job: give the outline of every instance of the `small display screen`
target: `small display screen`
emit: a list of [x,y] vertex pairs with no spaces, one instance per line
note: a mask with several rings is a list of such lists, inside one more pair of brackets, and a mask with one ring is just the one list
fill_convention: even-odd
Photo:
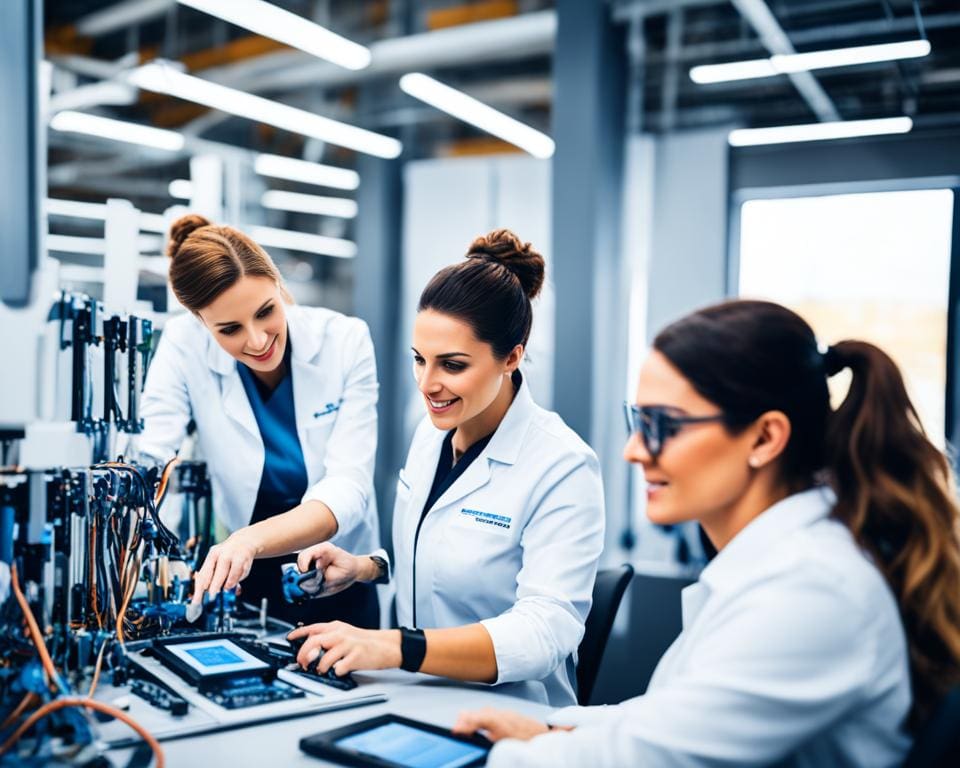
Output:
[[204,640],[200,641],[171,644],[166,646],[167,651],[180,659],[202,675],[218,675],[223,673],[260,671],[270,668],[267,663],[257,658],[229,640]]
[[237,655],[222,645],[216,645],[206,648],[196,648],[187,650],[187,653],[203,665],[209,667],[240,662],[242,661],[241,657]]
[[337,740],[335,745],[410,768],[458,768],[469,765],[487,753],[484,748],[399,723],[390,723]]

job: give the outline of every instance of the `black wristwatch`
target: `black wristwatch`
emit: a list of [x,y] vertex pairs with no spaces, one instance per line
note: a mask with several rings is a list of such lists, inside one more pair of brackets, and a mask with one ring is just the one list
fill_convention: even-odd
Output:
[[412,672],[420,671],[426,652],[426,643],[425,632],[421,629],[400,627],[401,637],[401,669]]
[[378,568],[378,575],[373,581],[368,583],[377,584],[387,584],[390,580],[389,566],[385,558],[376,554],[368,555],[368,556]]

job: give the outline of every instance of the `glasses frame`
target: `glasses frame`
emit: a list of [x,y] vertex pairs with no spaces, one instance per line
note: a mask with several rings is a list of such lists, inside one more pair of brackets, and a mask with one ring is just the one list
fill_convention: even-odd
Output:
[[624,401],[623,406],[628,436],[639,434],[649,455],[655,459],[659,457],[667,440],[675,436],[687,425],[725,421],[727,417],[723,413],[700,416],[681,416],[672,414],[665,406],[642,406]]

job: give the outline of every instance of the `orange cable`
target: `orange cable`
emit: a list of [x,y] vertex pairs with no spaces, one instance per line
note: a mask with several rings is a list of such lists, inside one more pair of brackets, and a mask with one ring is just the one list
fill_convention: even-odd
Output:
[[104,639],[97,657],[94,673],[90,688],[87,694],[87,698],[92,698],[96,690],[101,672],[105,649],[108,641]]
[[0,726],[0,730],[3,730],[16,721],[37,697],[33,692],[27,692],[22,700],[17,706],[3,722]]
[[14,593],[26,620],[32,641],[36,647],[43,666],[49,678],[51,684],[56,684],[58,677],[57,672],[45,644],[39,628],[20,587],[16,564],[11,564],[11,583]]
[[55,711],[69,707],[82,707],[95,710],[110,715],[126,724],[136,732],[150,747],[154,754],[156,768],[164,768],[165,761],[162,749],[157,739],[132,718],[121,710],[101,702],[86,698],[61,698],[48,703],[37,710],[22,724],[0,748],[0,756],[4,755],[11,749],[24,733],[28,731],[36,722]]

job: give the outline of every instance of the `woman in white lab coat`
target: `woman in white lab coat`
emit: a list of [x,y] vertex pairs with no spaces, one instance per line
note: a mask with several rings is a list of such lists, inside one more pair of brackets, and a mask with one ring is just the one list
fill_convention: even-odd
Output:
[[313,601],[303,606],[291,606],[282,600],[280,562],[290,553],[328,538],[354,550],[373,547],[379,535],[372,483],[376,436],[377,381],[372,344],[364,322],[323,308],[297,306],[289,299],[273,261],[253,240],[234,228],[214,225],[199,215],[188,215],[172,224],[169,247],[171,288],[189,313],[168,320],[148,373],[141,406],[145,425],[137,445],[142,456],[165,462],[178,452],[191,420],[195,423],[197,440],[212,480],[214,508],[218,518],[232,533],[226,541],[212,548],[196,580],[195,597],[243,582],[242,598],[255,604],[267,597],[271,615],[293,622],[341,618],[372,626],[380,625],[375,591],[372,585],[360,585],[330,602]]
[[[645,694],[612,707],[573,708],[553,714],[551,724],[567,728],[548,733],[547,725],[515,714],[489,710],[461,715],[456,731],[483,731],[498,741],[487,764],[494,766],[855,766],[878,768],[901,765],[913,734],[960,675],[960,550],[957,507],[948,460],[925,437],[896,365],[881,349],[861,341],[843,341],[820,352],[812,329],[795,313],[770,302],[736,301],[697,311],[660,332],[640,373],[636,404],[627,407],[630,436],[624,456],[642,467],[647,481],[647,516],[660,525],[698,520],[719,551],[695,584],[683,590],[683,631],[659,663]],[[845,368],[853,372],[849,390],[837,411],[830,410],[827,379]]]
[[[575,656],[589,610],[604,528],[603,494],[598,462],[592,450],[555,414],[536,405],[519,370],[532,324],[532,300],[545,279],[543,258],[505,229],[475,240],[464,261],[437,272],[422,294],[412,340],[412,363],[427,414],[415,433],[405,465],[399,472],[393,527],[399,630],[366,631],[338,621],[298,629],[291,638],[307,637],[298,659],[306,666],[324,649],[317,668],[343,674],[351,670],[396,667],[464,680],[513,685],[505,691],[557,705],[575,702]],[[326,586],[333,591],[369,576],[370,561],[327,543],[300,553],[301,570],[314,563],[323,568]]]

